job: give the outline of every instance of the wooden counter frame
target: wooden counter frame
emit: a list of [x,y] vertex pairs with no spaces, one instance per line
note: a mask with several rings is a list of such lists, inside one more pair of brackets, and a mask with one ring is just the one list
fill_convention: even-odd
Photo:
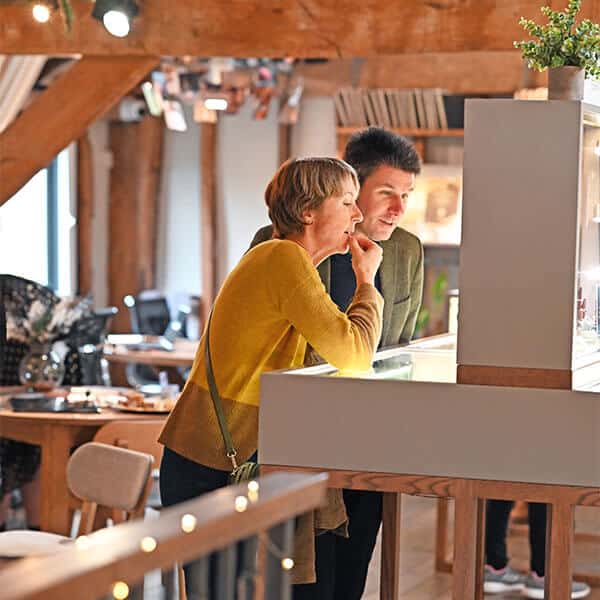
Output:
[[547,551],[546,558],[547,600],[565,600],[570,597],[573,550],[573,513],[575,505],[600,507],[600,488],[591,487],[508,482],[421,475],[323,469],[312,467],[290,467],[282,465],[261,465],[261,474],[278,471],[315,472],[328,472],[330,487],[384,492],[383,535],[380,600],[397,600],[399,591],[399,566],[401,494],[416,495],[446,499],[455,498],[455,544],[460,543],[460,552],[455,556],[452,599],[457,600],[479,600],[483,598],[483,546],[485,511],[485,499],[519,500],[548,504]]

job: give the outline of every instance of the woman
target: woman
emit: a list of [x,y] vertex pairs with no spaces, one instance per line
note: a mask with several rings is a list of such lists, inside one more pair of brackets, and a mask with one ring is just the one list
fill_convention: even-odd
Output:
[[[225,281],[214,304],[210,328],[210,352],[216,383],[240,463],[255,455],[257,450],[259,391],[260,374],[269,371],[303,365],[308,342],[325,360],[340,369],[369,369],[380,335],[383,300],[374,286],[374,277],[381,261],[381,247],[353,231],[363,217],[356,204],[359,186],[355,170],[342,160],[330,158],[308,158],[288,161],[281,166],[267,187],[265,198],[277,238],[256,246],[246,254]],[[161,496],[165,506],[176,504],[226,485],[231,464],[226,452],[208,389],[204,359],[206,333],[200,341],[190,377],[160,436],[165,448],[160,475]],[[346,253],[350,249],[357,282],[356,293],[346,313],[342,313],[327,294],[315,268],[321,261],[334,253]]]

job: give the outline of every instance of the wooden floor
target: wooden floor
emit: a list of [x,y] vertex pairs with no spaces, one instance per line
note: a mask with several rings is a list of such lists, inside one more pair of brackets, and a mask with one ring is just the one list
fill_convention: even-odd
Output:
[[[434,573],[434,531],[436,512],[434,499],[403,496],[402,519],[401,569],[402,573],[400,600],[451,600],[451,575]],[[583,569],[600,575],[600,539],[593,542],[576,540],[576,559],[575,568],[579,570]],[[523,531],[510,535],[508,543],[512,566],[520,570],[528,570],[528,544],[525,527]],[[600,532],[600,509],[584,508],[578,507],[576,513],[576,531]],[[378,600],[380,545],[379,538],[371,566],[363,600]],[[513,600],[522,596],[513,592],[499,595],[486,595],[486,599]],[[588,599],[593,600],[600,600],[600,588],[594,588]]]

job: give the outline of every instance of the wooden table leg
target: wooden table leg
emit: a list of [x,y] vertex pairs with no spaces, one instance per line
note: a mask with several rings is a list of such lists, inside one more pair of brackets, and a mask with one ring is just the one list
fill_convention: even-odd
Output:
[[401,515],[401,494],[393,492],[383,492],[382,535],[382,543],[380,589],[380,600],[397,600],[399,596],[400,580],[400,537]]
[[44,441],[42,445],[40,474],[41,480],[40,500],[41,504],[41,521],[40,525],[42,530],[69,536],[70,530],[70,495],[68,489],[66,477],[66,466],[69,459],[71,447],[76,444],[76,439],[69,427],[61,427],[54,425],[45,427]]
[[455,522],[454,545],[453,574],[453,600],[478,600],[483,597],[482,579],[483,575],[483,542],[484,500],[476,497],[472,489],[472,485],[467,481],[460,481],[455,499]]
[[435,538],[435,568],[437,572],[452,572],[452,562],[447,558],[448,532],[449,508],[450,498],[437,498],[437,505],[436,529]]
[[545,596],[546,600],[568,600],[571,596],[572,564],[573,553],[574,507],[568,503],[559,502],[548,505],[547,520],[545,581],[546,585]]

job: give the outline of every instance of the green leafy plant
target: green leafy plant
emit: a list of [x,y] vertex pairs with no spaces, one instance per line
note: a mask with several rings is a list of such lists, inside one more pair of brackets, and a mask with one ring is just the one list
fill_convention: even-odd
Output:
[[541,12],[548,20],[547,25],[539,25],[531,20],[521,17],[519,23],[531,37],[538,38],[535,40],[514,42],[514,46],[522,51],[522,55],[529,68],[541,71],[547,68],[555,68],[563,66],[572,66],[584,69],[586,76],[600,79],[600,26],[587,19],[576,22],[576,17],[581,7],[582,0],[569,0],[567,8],[563,11],[556,11],[547,6],[541,7]]

